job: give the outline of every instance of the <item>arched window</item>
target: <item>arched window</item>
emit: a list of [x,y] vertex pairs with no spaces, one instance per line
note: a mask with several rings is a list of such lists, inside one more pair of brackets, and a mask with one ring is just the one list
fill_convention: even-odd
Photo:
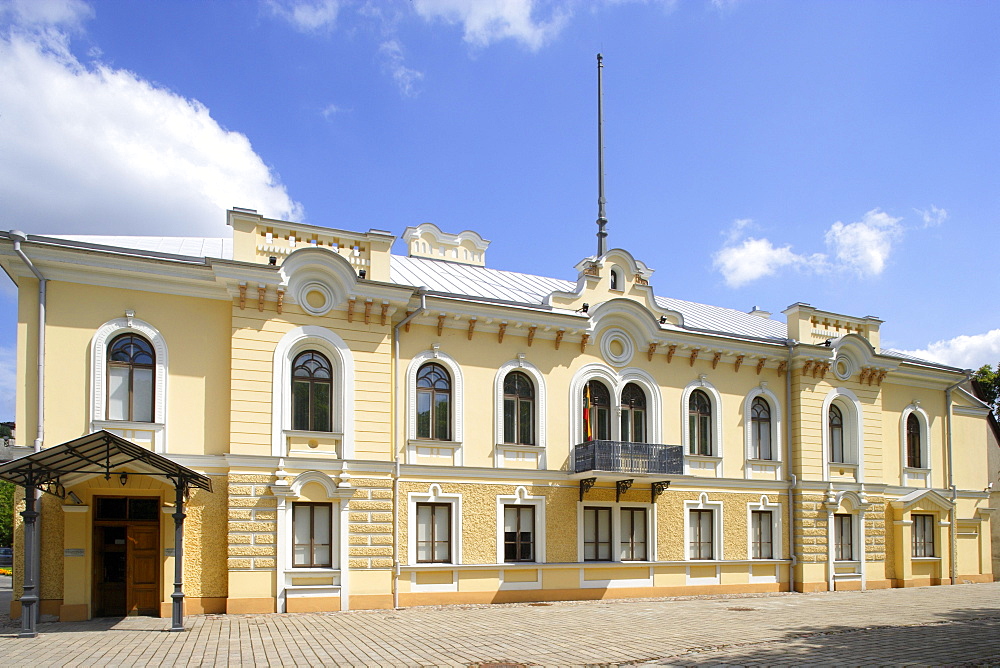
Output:
[[153,422],[154,411],[155,357],[152,345],[142,336],[132,333],[126,333],[114,338],[108,346],[107,363],[107,419],[140,422]]
[[906,439],[907,467],[912,468],[923,468],[921,441],[921,425],[915,413],[910,413],[907,419],[906,428]]
[[327,357],[317,351],[305,351],[294,358],[292,368],[292,430],[327,432],[332,431],[332,367]]
[[690,454],[695,455],[709,456],[713,455],[712,430],[711,426],[712,416],[712,409],[710,400],[706,393],[701,390],[694,390],[691,394],[689,400],[689,444]]
[[422,438],[447,441],[451,440],[451,377],[443,366],[436,363],[427,363],[420,367],[416,377],[417,413],[416,438]]
[[525,373],[518,371],[512,371],[504,379],[504,443],[524,445],[535,445],[534,413],[534,402],[535,396],[533,383]]
[[625,386],[621,396],[621,440],[642,443],[646,443],[646,397],[641,387],[635,383],[630,383]]
[[583,415],[585,440],[607,440],[611,439],[610,428],[610,393],[604,384],[596,380],[590,380],[584,388]]
[[829,409],[828,418],[829,441],[830,447],[830,461],[837,463],[846,463],[845,457],[844,438],[844,421],[841,409],[836,404],[831,404]]
[[771,410],[767,402],[762,397],[756,397],[751,404],[751,439],[752,457],[756,459],[769,460],[773,459],[771,443]]
[[620,278],[619,273],[616,269],[612,269],[610,273],[610,290],[620,290]]

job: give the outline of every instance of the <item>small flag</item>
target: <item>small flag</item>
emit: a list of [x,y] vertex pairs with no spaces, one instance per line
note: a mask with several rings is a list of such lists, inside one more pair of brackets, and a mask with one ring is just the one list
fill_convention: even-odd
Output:
[[590,410],[591,400],[589,386],[589,382],[585,385],[583,407],[583,414],[585,437],[585,441],[590,441],[593,439],[590,421]]

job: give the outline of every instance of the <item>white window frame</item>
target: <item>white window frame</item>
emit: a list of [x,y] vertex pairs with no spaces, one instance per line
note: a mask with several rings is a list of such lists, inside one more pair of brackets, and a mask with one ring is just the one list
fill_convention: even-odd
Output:
[[[532,364],[526,361],[523,354],[519,354],[517,358],[509,361],[500,366],[495,377],[494,392],[495,417],[494,422],[495,467],[501,467],[507,452],[522,452],[537,453],[539,470],[546,468],[546,388],[543,374]],[[526,445],[504,443],[504,383],[507,375],[515,371],[524,372],[531,380],[534,386],[534,411],[535,445]]]
[[[461,559],[462,551],[462,497],[461,493],[447,494],[443,493],[440,485],[436,483],[431,485],[426,493],[416,493],[412,492],[407,494],[407,507],[408,511],[407,526],[407,565],[422,568],[431,568],[435,567],[447,569],[462,563]],[[450,558],[449,563],[426,563],[417,561],[417,503],[424,503],[447,504],[451,506],[450,513],[450,529],[451,533]]]
[[[464,436],[464,382],[461,368],[455,359],[441,351],[438,344],[433,344],[431,349],[419,353],[412,358],[407,368],[406,375],[407,401],[406,399],[407,415],[406,433],[407,437],[407,463],[417,463],[416,451],[418,445],[452,449],[454,466],[463,466],[463,455],[462,448]],[[425,364],[431,362],[441,364],[451,376],[451,441],[418,438],[416,434],[417,410],[417,390],[416,385],[419,369]]]
[[[295,328],[284,334],[275,347],[272,366],[272,456],[283,457],[288,456],[286,441],[289,434],[335,439],[340,441],[337,456],[341,459],[354,458],[354,400],[355,376],[353,356],[349,347],[340,336],[325,327],[309,325]],[[333,375],[331,386],[331,432],[316,432],[292,430],[292,363],[299,354],[309,350],[315,350],[324,354],[331,363]]]
[[[498,495],[496,500],[497,506],[497,563],[510,567],[520,565],[545,563],[546,546],[545,539],[545,496],[531,496],[525,486],[518,486],[514,495]],[[532,507],[534,511],[534,547],[535,559],[531,562],[520,561],[516,562],[506,562],[504,552],[504,515],[506,506],[513,506]]]
[[[844,388],[836,388],[829,392],[823,401],[821,418],[822,430],[821,434],[824,480],[829,481],[831,468],[856,468],[856,482],[864,481],[864,451],[863,408],[861,402],[851,390]],[[830,406],[835,403],[840,408],[844,421],[843,433],[845,457],[848,461],[835,463],[831,461],[831,447],[829,435],[829,416]]]
[[[697,379],[690,382],[685,386],[681,396],[681,432],[685,474],[690,473],[692,463],[701,463],[706,468],[713,468],[716,477],[722,476],[723,439],[722,406],[722,397],[716,388],[707,379],[703,373]],[[708,397],[711,405],[712,413],[711,423],[713,451],[711,455],[690,455],[689,403],[691,395],[695,390],[703,390]]]
[[[124,317],[111,320],[98,327],[91,341],[90,431],[105,429],[129,439],[128,433],[134,431],[152,433],[152,450],[159,453],[167,452],[166,425],[166,408],[168,372],[168,351],[164,337],[156,328],[144,321],[134,317]],[[117,336],[126,333],[134,333],[143,337],[152,345],[156,358],[154,367],[153,422],[142,422],[107,419],[107,350],[109,342]]]
[[[745,398],[743,404],[745,457],[747,462],[768,462],[773,464],[780,465],[783,459],[782,440],[782,416],[781,405],[776,395],[767,388],[766,382],[762,382],[759,386],[752,388]],[[768,403],[771,414],[770,422],[772,458],[767,460],[762,460],[753,456],[753,440],[752,407],[754,400],[759,397]],[[746,468],[748,478],[750,473],[749,464]]]
[[569,405],[570,409],[569,430],[569,438],[572,447],[585,441],[582,423],[584,388],[589,381],[597,380],[605,384],[610,394],[609,418],[610,426],[610,440],[617,441],[621,440],[621,396],[626,384],[635,383],[641,387],[646,396],[646,429],[647,443],[662,443],[662,397],[655,379],[647,372],[639,368],[629,367],[619,372],[603,364],[593,363],[581,367],[574,375],[570,385]]
[[[834,523],[830,530],[831,541],[830,550],[834,564],[841,564],[856,563],[860,561],[859,528],[860,530],[860,514],[853,511],[847,512],[839,511],[831,514],[831,521]],[[851,519],[851,559],[838,559],[836,554],[837,536],[837,528],[836,519],[838,515],[843,516],[849,516]]]
[[[747,559],[756,561],[780,560],[782,553],[782,507],[780,503],[771,503],[767,495],[762,495],[758,503],[747,503]],[[753,558],[753,532],[752,519],[754,511],[765,511],[771,513],[771,532],[772,558]]]
[[[654,503],[643,503],[592,501],[585,500],[577,503],[578,562],[587,564],[587,566],[614,563],[637,564],[648,564],[656,561],[657,557],[656,532],[657,521]],[[584,560],[584,507],[592,508],[597,507],[610,509],[611,519],[611,560]],[[626,508],[645,509],[646,519],[647,559],[638,561],[621,561],[621,511]]]
[[[298,474],[291,483],[279,484],[272,487],[277,498],[277,594],[279,611],[286,611],[288,593],[298,589],[304,596],[339,596],[342,610],[349,609],[349,569],[343,567],[348,561],[349,500],[353,494],[353,488],[347,486],[341,487],[327,474],[312,469]],[[331,504],[331,568],[302,568],[293,566],[293,505],[297,502],[318,502]],[[316,574],[334,577],[333,584],[326,587],[296,587],[293,583],[293,578],[306,576]],[[317,483],[325,489],[326,499],[300,499],[302,490],[308,483]]]
[[[900,484],[905,487],[908,483],[915,482],[924,487],[931,487],[931,475],[932,471],[931,462],[930,431],[931,419],[924,409],[919,406],[919,402],[913,402],[902,411],[900,422],[900,467],[901,477]],[[915,415],[920,427],[920,438],[921,460],[924,465],[920,467],[908,467],[907,421],[911,413]]]
[[[710,501],[707,493],[702,492],[697,501],[684,501],[684,560],[693,563],[712,563],[724,560],[724,551],[722,542],[723,534],[723,503],[719,501]],[[691,515],[692,510],[713,510],[713,559],[692,559],[691,554],[691,538],[692,534]]]

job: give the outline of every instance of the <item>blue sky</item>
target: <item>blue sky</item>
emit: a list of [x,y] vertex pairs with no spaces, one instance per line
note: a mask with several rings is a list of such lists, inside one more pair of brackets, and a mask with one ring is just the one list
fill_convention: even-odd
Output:
[[[573,279],[573,265],[596,249],[596,58],[604,53],[606,176],[610,247],[624,247],[657,271],[652,281],[657,294],[748,310],[755,306],[777,313],[798,300],[841,313],[883,318],[883,345],[966,368],[1000,361],[1000,292],[995,268],[1000,212],[1000,2],[629,1],[625,0],[285,0],[189,2],[85,2],[81,0],[0,0],[0,226],[41,234],[226,235],[224,209],[242,205],[272,216],[339,228],[401,230],[428,220],[448,232],[473,229],[492,241],[488,266]],[[12,416],[15,304],[10,284],[0,291],[0,419]]]

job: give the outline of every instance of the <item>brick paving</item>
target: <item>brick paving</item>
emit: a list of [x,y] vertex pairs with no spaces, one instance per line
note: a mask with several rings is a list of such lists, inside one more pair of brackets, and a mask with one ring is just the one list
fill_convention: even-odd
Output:
[[0,631],[0,665],[9,666],[463,666],[496,663],[530,665],[834,665],[1000,665],[1000,583],[875,591],[753,596],[682,597],[660,599],[408,608],[403,610],[271,615],[208,615],[187,617],[185,633],[168,633],[169,620],[149,618],[107,619],[76,623],[41,623],[37,639],[18,639],[9,621]]

